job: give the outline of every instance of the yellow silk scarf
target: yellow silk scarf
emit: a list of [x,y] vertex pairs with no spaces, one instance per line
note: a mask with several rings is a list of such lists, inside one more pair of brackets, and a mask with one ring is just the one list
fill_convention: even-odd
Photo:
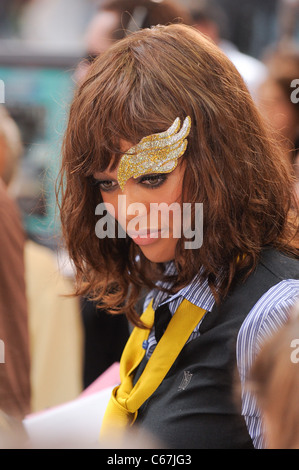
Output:
[[199,307],[184,299],[170,321],[165,332],[148,361],[142,374],[133,387],[134,372],[143,359],[145,351],[142,347],[143,342],[147,339],[154,322],[154,311],[152,307],[152,301],[140,318],[149,329],[134,328],[124,349],[120,362],[120,374],[121,384],[114,388],[104,416],[101,429],[100,438],[106,438],[110,435],[114,436],[116,431],[124,430],[128,426],[133,424],[137,417],[138,410],[143,403],[151,396],[161,383],[179,354],[194,329],[204,315],[206,311]]

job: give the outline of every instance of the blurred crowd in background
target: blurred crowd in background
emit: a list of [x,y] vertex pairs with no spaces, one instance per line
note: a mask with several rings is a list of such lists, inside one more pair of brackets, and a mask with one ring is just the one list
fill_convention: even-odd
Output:
[[[127,34],[139,28],[170,21],[168,17],[159,16],[154,10],[164,4],[171,8],[171,0],[132,1],[126,0],[112,2],[93,0],[0,0],[0,77],[3,97],[0,110],[0,174],[5,192],[20,213],[24,237],[24,267],[19,261],[19,268],[24,270],[27,306],[22,309],[19,305],[24,299],[17,295],[15,285],[12,299],[8,299],[8,287],[3,280],[6,274],[0,271],[0,339],[4,339],[6,362],[12,357],[23,371],[23,377],[13,378],[15,391],[22,387],[24,397],[18,397],[20,405],[16,413],[13,403],[8,403],[6,411],[13,415],[22,416],[74,399],[105,370],[118,359],[131,329],[124,318],[112,318],[107,316],[86,299],[79,299],[63,295],[72,292],[72,268],[63,249],[56,203],[55,184],[60,162],[60,148],[69,105],[75,89],[84,78],[91,62],[115,40],[121,39],[112,33],[123,27]],[[299,169],[296,150],[299,145],[299,88],[299,0],[177,0],[173,11],[179,12],[184,22],[192,25],[210,37],[233,61],[245,80],[259,109],[273,129],[273,135],[283,146],[295,176],[299,181]],[[1,319],[8,310],[15,311],[15,323],[9,327],[15,340],[5,336],[5,322]],[[28,317],[28,333],[22,328],[21,336],[16,335],[22,310]],[[9,252],[0,243],[0,269],[6,268],[1,259]],[[27,370],[28,394],[24,392],[24,383]],[[10,401],[0,389],[0,399]],[[9,260],[8,267],[9,274],[14,269]],[[0,363],[0,388],[3,381]],[[299,192],[295,181],[293,190]],[[111,336],[115,346],[111,349]]]

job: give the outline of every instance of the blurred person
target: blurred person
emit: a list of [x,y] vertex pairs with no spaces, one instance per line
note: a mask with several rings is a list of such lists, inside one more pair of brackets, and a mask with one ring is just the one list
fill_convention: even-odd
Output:
[[289,320],[274,333],[262,342],[250,372],[247,385],[255,396],[262,415],[263,423],[263,430],[265,437],[266,447],[270,449],[299,449],[299,401],[298,397],[299,391],[299,305],[297,304]]
[[299,184],[299,164],[298,160],[299,140],[299,117],[298,90],[294,87],[293,82],[299,78],[299,53],[293,50],[286,50],[282,51],[278,49],[274,51],[266,53],[264,60],[268,70],[268,75],[260,85],[257,91],[257,105],[262,115],[272,130],[274,138],[278,140],[280,145],[284,148],[286,159],[292,168],[295,178],[295,191],[299,194],[298,188]]
[[[76,294],[91,295],[112,313],[125,314],[135,327],[124,350],[120,363],[121,384],[114,389],[103,420],[102,437],[112,428],[114,438],[117,429],[124,432],[131,426],[145,429],[170,448],[262,448],[260,416],[249,394],[245,394],[240,410],[232,402],[232,372],[237,366],[240,382],[248,374],[248,365],[262,336],[286,321],[289,309],[299,295],[298,210],[290,185],[291,175],[280,147],[273,143],[240,73],[227,57],[213,42],[191,27],[183,25],[169,25],[140,30],[117,42],[95,61],[86,80],[77,90],[71,107],[64,141],[61,177],[61,216],[63,232],[70,255],[76,269]],[[187,219],[156,217],[154,208],[162,203],[169,209],[175,202],[181,216],[185,202],[194,209]],[[143,285],[150,289],[141,319],[135,307]],[[108,224],[110,219],[115,232],[109,235],[94,229]],[[203,226],[198,226],[198,216],[195,204],[202,205]],[[194,233],[185,233],[191,222]],[[202,235],[202,243],[197,244],[197,235]],[[182,231],[177,235],[177,223]]]
[[267,71],[265,65],[259,60],[241,52],[234,43],[226,38],[229,37],[228,24],[225,10],[218,4],[209,0],[202,0],[197,7],[191,9],[192,21],[193,26],[212,40],[229,58],[240,72],[252,95],[255,99],[257,89],[260,83],[264,80]]
[[267,68],[267,74],[280,77],[281,76],[298,78],[298,69],[299,53],[298,46],[292,45],[284,46],[279,43],[272,46],[266,48],[263,53],[262,60]]
[[28,315],[25,280],[24,249],[25,237],[19,213],[14,201],[9,195],[2,181],[0,181],[0,308],[0,338],[4,357],[0,364],[0,409],[8,415],[20,419],[31,411],[30,359],[30,339],[28,321]]
[[[80,315],[80,307],[78,299],[64,297],[72,290],[71,281],[60,272],[55,253],[51,250],[29,239],[24,232],[21,270],[25,278],[26,312],[28,316],[28,337],[30,353],[31,413],[59,404],[77,397],[83,388],[82,373],[83,350],[82,337],[82,325]],[[0,106],[0,174],[7,189],[13,197],[17,189],[17,177],[22,155],[23,146],[19,128],[4,106]],[[16,235],[21,229],[22,222],[20,217],[19,227],[15,228]],[[20,307],[20,317],[24,314]],[[10,256],[8,247],[6,256]],[[6,288],[3,281],[2,289]],[[16,296],[16,303],[20,296]]]
[[273,130],[276,137],[284,147],[286,158],[291,165],[295,164],[299,142],[299,109],[298,104],[291,102],[291,96],[292,90],[291,84],[294,79],[290,76],[288,77],[282,74],[281,76],[273,76],[269,75],[265,81],[260,86],[257,93],[257,104],[264,118]]
[[146,28],[159,24],[164,24],[181,22],[185,24],[191,24],[191,17],[188,9],[174,0],[162,0],[158,1],[152,0],[104,0],[100,4],[97,12],[90,23],[85,37],[86,51],[86,60],[81,63],[77,71],[77,77],[78,81],[82,81],[88,70],[90,64],[94,59],[112,45],[114,42],[139,29]]
[[77,398],[83,389],[83,327],[81,317],[79,300],[71,296],[73,289],[72,279],[68,278],[62,273],[56,254],[50,249],[30,240],[26,240],[24,253],[25,261],[26,291],[28,304],[31,362],[31,410],[35,412],[64,403]]
[[[106,0],[101,3],[97,12],[89,25],[86,35],[87,60],[81,62],[76,72],[76,78],[79,82],[84,79],[93,60],[107,49],[114,43],[136,30],[150,27],[154,25],[180,22],[190,24],[191,20],[188,10],[181,5],[172,0],[157,1],[153,0]],[[81,299],[82,316],[85,330],[84,363],[84,386],[88,386],[93,381],[113,363],[119,361],[122,352],[130,332],[130,327],[124,316],[112,317],[103,309],[96,308],[95,304],[87,298]],[[113,348],[110,347],[113,342]]]

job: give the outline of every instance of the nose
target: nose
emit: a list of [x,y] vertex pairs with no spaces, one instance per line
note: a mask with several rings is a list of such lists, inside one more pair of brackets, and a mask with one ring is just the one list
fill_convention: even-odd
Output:
[[146,228],[147,224],[148,204],[147,206],[146,201],[142,200],[138,197],[138,192],[132,186],[131,189],[127,183],[121,196],[119,196],[118,205],[118,220],[123,227],[127,227],[128,223],[133,220],[137,222],[145,228]]

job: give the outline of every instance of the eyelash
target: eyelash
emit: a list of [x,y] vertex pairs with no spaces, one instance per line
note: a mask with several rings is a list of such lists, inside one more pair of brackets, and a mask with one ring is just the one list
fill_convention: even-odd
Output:
[[149,183],[150,179],[155,179],[156,181],[156,183],[152,184],[146,184],[146,186],[148,186],[152,189],[158,188],[159,187],[167,180],[168,176],[167,174],[161,174],[157,173],[159,174],[151,174],[142,176],[139,181],[139,184],[144,184],[147,180]]
[[106,192],[110,192],[117,186],[117,182],[116,185],[109,188],[106,188],[102,185],[109,183],[114,183],[110,180],[97,180],[96,183],[97,186],[99,186],[100,190]]
[[[137,180],[138,184],[141,184],[150,188],[151,189],[155,189],[159,187],[167,180],[168,176],[167,174],[148,174],[150,175],[145,175],[141,177]],[[106,188],[102,185],[112,183],[113,185],[113,181],[109,180],[97,180],[96,183],[100,188],[100,190],[106,192],[110,192],[114,190],[118,185],[116,182],[114,186],[113,186],[109,188]],[[151,179],[155,179],[159,181],[153,184],[146,184],[147,181],[148,183]]]

